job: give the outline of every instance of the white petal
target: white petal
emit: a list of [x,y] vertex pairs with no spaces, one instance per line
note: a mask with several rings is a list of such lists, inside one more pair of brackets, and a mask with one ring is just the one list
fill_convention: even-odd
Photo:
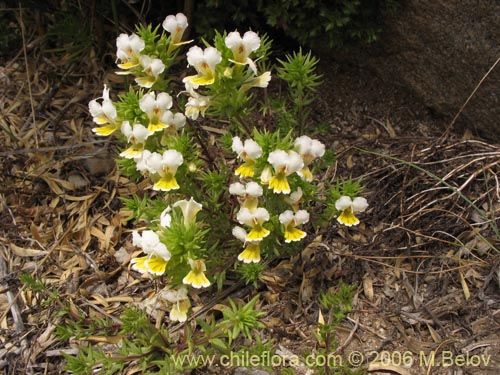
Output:
[[294,204],[298,202],[302,197],[303,193],[302,189],[299,186],[297,190],[289,195],[288,199],[290,203],[290,204]]
[[363,212],[368,208],[368,204],[367,200],[363,197],[356,197],[353,201],[352,203],[353,211],[358,212]]
[[196,46],[192,46],[189,50],[186,55],[187,57],[188,64],[195,67],[204,62],[204,55],[203,51],[200,47]]
[[129,44],[129,36],[127,35],[128,34],[122,33],[117,37],[116,42],[116,46],[118,50],[125,50],[128,48]]
[[144,143],[144,142],[152,133],[148,131],[148,129],[141,124],[135,124],[133,128],[133,133],[135,140],[136,138],[136,143]]
[[104,85],[103,92],[103,97],[102,95],[103,100],[110,100],[109,94],[110,90],[110,89],[107,88],[107,85]]
[[176,167],[180,166],[183,162],[183,158],[182,154],[175,150],[168,150],[163,153],[162,158],[163,156],[163,163],[167,165],[172,167]]
[[134,34],[132,34],[129,38],[130,47],[131,47],[133,51],[137,53],[141,51],[145,48],[145,43],[138,35]]
[[173,122],[174,115],[173,114],[170,110],[166,110],[161,117],[161,122],[166,124],[169,125]]
[[170,33],[174,33],[176,31],[177,27],[177,21],[176,16],[172,15],[168,15],[165,19],[162,24],[162,26],[166,31]]
[[195,121],[198,119],[200,112],[200,110],[196,107],[186,105],[185,114],[186,117],[194,121]]
[[144,150],[142,153],[141,157],[137,158],[134,159],[135,163],[135,167],[139,172],[143,172],[148,170],[148,168],[146,164],[146,160],[151,156],[151,151],[147,150]]
[[240,224],[244,224],[247,225],[252,226],[254,225],[253,218],[254,220],[254,215],[252,214],[248,208],[244,207],[239,210],[239,211],[237,215],[237,219]]
[[185,77],[182,81],[185,85],[186,91],[192,95],[194,96],[194,94],[193,94],[195,89],[198,89],[199,85],[194,83],[189,80],[189,77]]
[[182,13],[177,13],[175,17],[178,25],[179,27],[184,29],[187,28],[188,24],[188,20],[186,16]]
[[158,108],[162,109],[163,110],[169,109],[172,107],[173,101],[172,103],[172,98],[168,93],[162,92],[157,95],[156,101]]
[[295,147],[295,148],[299,154],[305,154],[310,153],[311,145],[313,140],[309,137],[304,135],[297,138],[294,143]]
[[172,303],[175,303],[179,301],[187,299],[187,289],[183,286],[182,286],[177,289],[165,289],[159,292],[160,296],[160,297]]
[[304,167],[304,163],[300,155],[293,151],[289,151],[288,153],[287,164],[287,175],[289,175],[298,171]]
[[[251,87],[255,87],[264,88],[268,87],[269,83],[271,79],[271,72],[267,71],[268,72],[265,72],[261,75],[257,77],[250,83]],[[251,67],[253,66],[251,65],[250,65]],[[254,72],[255,74],[257,73],[255,72]]]
[[138,231],[134,230],[132,233],[133,241],[134,242],[132,242],[134,246],[141,247],[142,249],[142,238]]
[[96,99],[92,100],[91,100],[88,105],[89,111],[93,118],[98,117],[102,115],[102,107],[100,103],[98,103]]
[[252,31],[248,31],[244,34],[243,38],[243,42],[248,52],[248,53],[252,52],[256,50],[260,47],[260,39],[258,35],[254,32]]
[[147,171],[148,170],[146,162],[150,156],[151,154],[152,153],[148,150],[144,150],[141,156],[142,157],[136,158],[134,159],[136,163],[136,169],[141,172]]
[[153,251],[154,254],[161,257],[162,258],[167,261],[171,258],[171,254],[168,250],[165,244],[158,242]]
[[142,232],[142,242],[141,246],[144,252],[151,255],[155,253],[155,250],[157,246],[160,241],[158,236],[154,231],[150,230],[146,230]]
[[[123,50],[117,50],[116,54],[118,59],[121,60],[125,60],[129,58],[128,54]],[[129,74],[127,73],[120,73],[123,74]],[[119,73],[118,73],[116,74],[121,74]]]
[[233,236],[240,240],[240,241],[245,242],[247,234],[246,230],[243,228],[239,226],[237,226],[233,228],[232,231]]
[[104,100],[102,104],[102,110],[105,115],[110,119],[116,119],[117,117],[117,112],[115,107],[112,101],[108,100]]
[[253,214],[256,220],[260,223],[264,222],[269,221],[270,217],[269,213],[265,208],[259,207],[253,212]]
[[141,55],[139,59],[140,63],[143,67],[143,68],[147,68],[151,65],[152,61],[151,57],[150,57],[146,55]]
[[195,218],[197,214],[202,208],[202,204],[197,202],[191,197],[189,201],[185,200],[178,201],[174,203],[173,207],[180,207],[183,214],[184,220],[184,225],[189,225],[195,222]]
[[147,170],[153,173],[157,173],[162,169],[163,165],[162,155],[158,153],[154,152],[146,159],[146,162],[145,162]]
[[272,169],[270,166],[266,166],[262,171],[260,178],[261,183],[265,185],[267,185],[272,177],[273,177]]
[[263,190],[262,186],[257,183],[252,181],[252,182],[247,183],[245,189],[246,193],[254,197],[262,196],[263,194]]
[[298,225],[308,222],[310,217],[309,213],[305,210],[300,210],[295,213],[295,218],[297,226]]
[[144,112],[148,114],[152,113],[156,106],[156,102],[155,98],[153,94],[147,93],[140,99],[139,104],[140,109]]
[[243,40],[241,37],[239,32],[235,31],[234,32],[230,32],[225,39],[225,43],[227,47],[231,49],[239,47],[242,44]]
[[342,196],[342,197],[338,199],[335,203],[335,206],[337,210],[342,211],[346,209],[351,207],[353,202],[349,196]]
[[175,113],[174,118],[172,124],[177,128],[175,129],[180,129],[185,126],[186,122],[186,118],[184,114],[180,113]]
[[275,170],[277,170],[286,164],[288,157],[288,155],[286,151],[282,150],[275,150],[269,154],[268,159],[267,161],[273,166]]
[[287,225],[294,219],[294,215],[292,211],[290,210],[286,210],[286,211],[282,213],[279,215],[279,219],[280,223],[286,226]]
[[129,122],[130,121],[123,121],[121,125],[121,131],[127,138],[128,139],[133,135],[132,128],[132,127]]
[[231,184],[229,188],[229,192],[231,195],[235,195],[242,196],[245,194],[245,187],[242,183],[238,182]]
[[311,149],[311,154],[316,157],[321,157],[324,155],[325,151],[325,145],[319,141],[317,140],[312,140]]
[[232,151],[238,154],[238,157],[244,150],[243,144],[240,138],[236,136],[232,138]]
[[160,215],[160,225],[163,227],[170,227],[172,218],[170,214],[168,213],[172,210],[171,209],[169,205],[165,210],[164,209]]
[[222,61],[222,57],[220,52],[215,48],[213,47],[209,47],[205,49],[204,54],[205,60],[209,67],[213,70],[215,66],[216,65]]
[[158,77],[158,75],[162,73],[165,69],[165,65],[163,64],[162,60],[158,59],[153,59],[150,65],[150,68],[152,73],[154,77]]
[[244,145],[244,150],[248,155],[251,159],[255,159],[259,158],[262,154],[262,148],[255,141],[251,139],[246,139]]

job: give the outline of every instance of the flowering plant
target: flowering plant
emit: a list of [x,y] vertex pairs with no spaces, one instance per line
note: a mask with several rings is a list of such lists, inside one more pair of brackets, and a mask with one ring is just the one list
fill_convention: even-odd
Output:
[[[192,304],[189,298],[190,288],[209,288],[214,282],[221,287],[226,271],[219,266],[230,261],[236,262],[238,268],[250,267],[299,242],[307,236],[308,225],[320,215],[323,207],[329,221],[335,215],[339,223],[349,226],[359,224],[359,219],[353,214],[365,211],[368,205],[366,199],[359,197],[360,185],[349,180],[335,187],[323,201],[316,195],[315,170],[321,167],[317,159],[331,158],[332,151],[320,141],[301,134],[305,127],[308,112],[304,108],[320,78],[314,72],[317,61],[311,55],[295,54],[280,62],[277,76],[289,84],[290,92],[301,100],[292,101],[290,112],[297,112],[297,121],[286,116],[287,104],[273,107],[265,91],[273,77],[267,65],[271,44],[267,37],[248,30],[242,35],[237,31],[216,35],[212,44],[193,45],[182,36],[188,25],[188,19],[181,13],[167,17],[160,28],[140,27],[132,35],[122,34],[116,39],[117,74],[132,77],[133,82],[128,91],[119,95],[116,101],[111,100],[111,90],[105,84],[102,97],[89,102],[89,111],[97,125],[93,130],[97,136],[116,135],[123,145],[119,162],[123,173],[134,179],[150,181],[144,198],[123,199],[131,217],[147,229],[132,232],[132,244],[137,250],[130,262],[131,268],[147,278],[164,277],[167,285],[162,295],[170,308],[170,320],[185,322]],[[260,108],[271,118],[267,125],[253,124],[250,116]],[[183,63],[188,69],[187,74],[179,73]]]

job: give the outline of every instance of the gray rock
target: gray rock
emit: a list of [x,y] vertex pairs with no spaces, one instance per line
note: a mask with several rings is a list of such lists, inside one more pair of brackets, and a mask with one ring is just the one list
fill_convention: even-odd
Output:
[[[385,16],[385,29],[377,43],[366,48],[357,55],[357,62],[372,69],[383,79],[406,88],[437,114],[444,115],[449,123],[457,113],[483,77],[494,64],[500,56],[500,0],[408,0],[401,3],[399,9]],[[496,141],[500,141],[500,63],[490,73],[468,104],[457,122],[457,126],[470,129],[485,138]]]

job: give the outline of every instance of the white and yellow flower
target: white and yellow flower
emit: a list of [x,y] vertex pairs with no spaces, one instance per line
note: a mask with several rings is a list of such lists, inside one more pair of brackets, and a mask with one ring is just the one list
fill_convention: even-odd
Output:
[[99,125],[105,125],[91,129],[96,135],[103,136],[107,136],[111,134],[120,128],[121,122],[118,117],[116,108],[113,103],[110,99],[109,94],[109,90],[105,84],[104,86],[102,98],[102,103],[100,103],[95,99],[90,101],[88,105],[90,114],[93,118],[94,122]]
[[134,160],[136,164],[136,169],[144,175],[149,175],[150,171],[147,165],[147,161],[151,155],[152,154],[150,150],[145,149],[142,153],[140,157],[134,158]]
[[274,193],[278,193],[289,194],[291,191],[287,177],[292,174],[302,169],[304,165],[304,163],[300,155],[293,151],[275,150],[269,154],[268,161],[273,167],[275,174],[269,179],[269,188],[273,189]]
[[249,89],[253,87],[264,88],[268,87],[269,83],[271,79],[271,73],[268,71],[257,77],[256,77],[251,81],[241,86],[240,90],[244,92],[249,90]]
[[285,229],[285,242],[288,243],[296,241],[299,241],[306,236],[306,232],[302,231],[296,227],[300,225],[308,222],[310,217],[308,212],[304,210],[300,210],[295,213],[291,210],[287,210],[279,215],[279,219],[280,223],[284,225]]
[[162,119],[162,120],[167,126],[166,130],[169,131],[175,132],[181,129],[185,126],[186,122],[186,118],[184,114],[178,112],[174,113],[170,111],[166,111]]
[[173,105],[172,98],[168,93],[162,92],[155,96],[155,92],[151,93],[147,93],[140,99],[139,104],[140,109],[149,117],[148,131],[153,132],[167,128],[169,125],[165,122],[168,111]]
[[227,47],[232,50],[233,55],[233,59],[229,60],[237,64],[242,65],[249,65],[256,76],[257,74],[257,69],[254,61],[249,58],[249,55],[260,47],[260,38],[256,33],[252,31],[247,31],[242,38],[239,32],[235,31],[236,32],[230,32],[225,39],[225,43]]
[[359,212],[363,212],[368,208],[368,203],[366,199],[362,197],[356,197],[352,199],[348,196],[343,196],[335,202],[335,206],[337,210],[341,212],[337,219],[340,223],[347,226],[351,226],[359,224],[359,219],[353,214]]
[[189,43],[191,41],[186,41],[182,42],[182,38],[184,33],[188,26],[188,20],[186,16],[182,13],[178,13],[175,15],[168,15],[165,19],[162,24],[163,28],[171,35],[171,44],[175,47],[171,49],[174,49],[183,44]]
[[161,138],[160,143],[163,146],[167,146],[168,142],[169,136],[177,134],[177,132],[185,126],[186,122],[186,118],[184,114],[178,112],[174,113],[168,109],[164,114],[162,118],[163,123],[167,125]]
[[318,140],[314,140],[307,136],[301,136],[296,139],[294,144],[296,150],[303,160],[304,164],[303,168],[297,172],[299,176],[303,178],[306,181],[311,182],[313,178],[312,174],[308,166],[310,165],[312,161],[318,158],[323,156],[325,152],[325,145]]
[[185,286],[181,286],[177,289],[169,290],[161,292],[161,297],[168,301],[173,304],[169,315],[171,321],[185,322],[187,319],[187,314],[189,309],[191,305],[189,300],[187,288]]
[[162,154],[160,154],[155,152],[150,155],[146,161],[146,167],[150,173],[158,174],[160,178],[154,183],[153,190],[167,191],[179,189],[179,186],[175,176],[177,169],[183,162],[183,158],[182,154],[175,150],[167,150]]
[[289,196],[284,196],[284,201],[292,207],[294,212],[297,212],[299,209],[299,205],[301,202],[303,194],[301,187],[298,187],[296,191],[292,192]]
[[210,282],[205,274],[206,266],[203,260],[197,259],[198,260],[188,259],[191,269],[187,275],[183,279],[183,284],[190,285],[197,289],[210,286]]
[[247,139],[243,144],[239,137],[233,137],[232,142],[232,150],[237,154],[238,158],[242,159],[245,162],[235,170],[235,175],[243,177],[252,177],[255,172],[254,168],[257,160],[262,154],[262,149],[253,139]]
[[205,112],[210,105],[210,97],[208,96],[201,95],[194,90],[193,86],[189,82],[185,82],[186,90],[189,95],[188,101],[185,106],[185,116],[193,120],[197,120],[200,114],[204,117]]
[[141,248],[146,255],[147,256],[134,258],[131,260],[132,268],[133,269],[141,273],[150,273],[156,275],[160,275],[164,273],[168,262],[171,257],[171,254],[165,245],[160,240],[158,236],[154,231],[146,230],[141,235],[136,231],[133,232],[133,245]]
[[204,117],[204,113],[208,108],[210,104],[210,97],[206,96],[199,95],[195,97],[190,97],[187,102],[185,108],[185,116],[193,120],[197,120],[200,114]]
[[121,131],[127,138],[127,142],[131,143],[133,144],[119,155],[128,159],[133,159],[140,158],[144,150],[144,145],[147,138],[152,134],[141,124],[134,124],[132,127],[128,121],[124,121],[121,126]]
[[244,207],[240,209],[237,215],[237,219],[239,223],[249,226],[251,229],[244,240],[249,241],[260,241],[264,238],[270,234],[270,231],[263,226],[263,223],[269,221],[270,217],[269,212],[264,208],[260,207],[253,210]]
[[229,188],[229,193],[233,195],[237,195],[239,199],[240,205],[249,209],[252,211],[256,209],[258,205],[258,197],[263,196],[263,189],[258,183],[251,181],[244,185],[242,183],[238,182],[231,184]]
[[135,34],[129,35],[123,33],[118,36],[116,41],[117,51],[116,55],[118,60],[120,60],[118,67],[126,71],[121,72],[117,72],[117,74],[129,74],[131,73],[130,69],[136,67],[140,65],[140,60],[141,52],[145,47],[145,43],[139,36]]
[[270,180],[273,176],[272,167],[268,165],[264,167],[261,173],[260,180],[261,184],[264,185],[268,185]]
[[189,82],[195,89],[200,85],[210,85],[216,80],[215,66],[222,61],[222,57],[219,51],[213,47],[208,47],[204,50],[197,46],[192,46],[187,54],[188,66],[193,66],[198,74],[186,77],[183,80],[184,83]]
[[260,251],[260,241],[247,241],[246,238],[248,234],[244,228],[237,226],[233,228],[232,233],[234,236],[244,243],[244,249],[238,256],[238,260],[248,264],[249,263],[257,263],[261,260]]
[[165,70],[165,66],[161,60],[157,58],[153,59],[148,56],[142,55],[144,56],[140,56],[140,64],[142,68],[141,76],[136,78],[135,81],[139,86],[146,88],[150,88],[157,82],[160,75]]
[[182,212],[185,226],[188,227],[195,223],[197,214],[202,208],[202,204],[197,202],[191,197],[189,201],[185,200],[178,201],[172,205],[175,207],[179,207]]

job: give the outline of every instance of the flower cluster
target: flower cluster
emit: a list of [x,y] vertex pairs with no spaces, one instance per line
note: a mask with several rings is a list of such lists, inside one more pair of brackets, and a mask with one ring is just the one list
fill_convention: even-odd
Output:
[[116,41],[118,66],[121,70],[116,73],[120,75],[134,75],[136,83],[141,87],[149,89],[160,79],[162,73],[166,71],[168,62],[167,61],[178,47],[183,44],[188,42],[182,42],[181,40],[188,23],[186,16],[181,13],[176,15],[167,16],[162,25],[165,31],[170,34],[168,41],[168,49],[165,56],[161,53],[145,54],[146,44],[144,40],[136,34],[120,34]]
[[[265,88],[272,77],[269,71],[258,76],[258,66],[252,56],[260,47],[261,41],[257,33],[249,31],[242,36],[236,31],[220,37],[216,47],[192,46],[186,54],[187,65],[197,72],[182,79],[187,97],[183,112],[174,110],[174,99],[166,90],[169,81],[168,70],[174,62],[181,46],[191,42],[181,40],[188,25],[187,19],[182,13],[166,16],[162,25],[167,34],[158,35],[157,31],[150,28],[138,28],[137,34],[120,34],[116,40],[117,74],[133,76],[135,82],[141,89],[122,96],[114,103],[110,97],[110,91],[105,84],[101,98],[92,100],[89,104],[89,111],[97,126],[92,131],[98,136],[108,136],[115,133],[127,143],[119,156],[133,163],[135,170],[151,180],[153,190],[170,194],[166,199],[171,204],[160,214],[159,225],[153,225],[141,233],[133,231],[133,245],[141,249],[142,254],[131,259],[131,268],[141,273],[158,276],[186,272],[178,281],[182,286],[170,289],[166,299],[172,303],[171,320],[185,321],[190,304],[186,287],[205,288],[212,285],[205,274],[207,270],[200,241],[203,231],[196,221],[196,215],[203,207],[193,199],[181,199],[185,193],[182,187],[182,180],[190,169],[183,167],[194,155],[184,155],[168,141],[184,133],[187,119],[196,120],[210,108],[216,108],[222,97],[238,97],[243,103],[248,90],[253,87]],[[257,197],[262,194],[262,188],[256,183],[251,183],[246,186],[233,186],[232,193],[239,195],[247,212],[241,211],[240,218],[251,230],[245,237],[256,243],[270,232],[260,225],[269,219],[266,209],[257,207]],[[174,211],[176,207],[182,211],[182,223]],[[252,261],[258,261],[261,256],[255,255]],[[256,156],[249,150],[250,157]],[[183,108],[180,103],[175,108]],[[178,173],[181,166],[184,172]]]
[[[131,263],[133,269],[143,274],[148,274],[160,276],[164,274],[173,256],[165,244],[160,238],[161,231],[145,230],[140,235],[137,231],[133,231],[133,245],[141,249],[145,256],[137,257],[132,258]],[[206,266],[203,260],[187,257],[187,262],[190,269],[185,275],[182,280],[182,285],[176,289],[171,289],[165,299],[173,304],[170,316],[171,320],[184,321],[187,319],[187,311],[190,306],[186,286],[191,286],[196,289],[209,287],[211,284],[205,274]],[[192,198],[189,200],[181,200],[174,203],[173,208],[180,208],[183,219],[182,224],[188,231],[196,225],[196,216],[203,206]],[[171,228],[172,222],[171,208],[167,207],[160,215],[160,230]],[[178,263],[179,259],[175,261]]]
[[[230,236],[229,232],[244,244],[237,260],[247,264],[261,262],[261,253],[271,241],[289,243],[301,240],[307,235],[302,226],[310,221],[310,215],[304,202],[314,178],[312,170],[314,161],[325,156],[325,144],[304,135],[292,140],[290,133],[283,140],[278,131],[266,138],[256,128],[251,139],[252,130],[236,120],[227,131],[245,130],[248,138],[232,137],[231,149],[236,154],[235,181],[229,187],[229,193],[238,203],[239,208],[233,212],[233,206],[220,207],[227,191],[216,190],[215,199],[209,200],[207,191],[218,185],[210,182],[228,181],[228,175],[212,173],[211,168],[222,169],[233,164],[224,159],[219,165],[207,151],[209,147],[219,147],[217,140],[203,140],[194,121],[207,117],[231,119],[247,113],[247,107],[253,96],[249,89],[268,87],[272,74],[262,69],[268,46],[265,38],[252,31],[216,35],[213,45],[193,46],[185,53],[189,73],[182,80],[175,80],[168,76],[169,67],[180,60],[178,54],[189,41],[182,41],[188,24],[186,16],[180,14],[167,16],[162,25],[166,33],[139,27],[136,34],[120,34],[116,40],[118,75],[132,75],[140,88],[121,95],[113,102],[106,84],[100,98],[89,101],[89,111],[97,127],[91,130],[98,136],[117,135],[125,145],[119,155],[138,179],[147,178],[157,198],[146,201],[139,211],[150,211],[155,214],[144,217],[139,215],[132,218],[147,221],[143,232],[132,231],[132,243],[138,250],[130,261],[132,269],[144,275],[168,277],[168,287],[162,298],[171,304],[170,320],[184,322],[191,304],[188,287],[197,289],[210,287],[209,277],[221,281],[213,273],[215,261],[211,257],[226,238],[212,238],[217,230]],[[365,211],[368,205],[366,199],[347,193],[336,197],[335,212],[340,223],[350,226],[360,223],[356,213]],[[208,221],[218,215],[223,228],[213,228]],[[193,197],[203,202],[204,209]],[[233,227],[233,218],[240,224]]]
[[[197,120],[200,114],[204,116],[208,108],[220,101],[220,97],[226,95],[228,86],[224,83],[230,82],[233,87],[236,80],[239,86],[238,93],[233,97],[238,98],[252,87],[266,88],[272,76],[269,71],[263,73],[259,76],[256,63],[249,57],[260,48],[261,42],[260,38],[254,31],[247,31],[242,38],[239,32],[235,31],[228,34],[220,44],[219,49],[209,46],[204,49],[198,46],[192,46],[187,53],[188,67],[195,68],[196,74],[187,76],[183,80],[188,98],[185,114],[190,119]],[[228,54],[232,55],[232,58],[223,58]],[[244,70],[244,66],[248,66],[249,70]],[[202,88],[204,93],[199,93]]]
[[[236,216],[237,221],[249,229],[249,233],[243,228],[238,226],[233,229],[233,235],[244,243],[244,250],[237,258],[245,263],[260,262],[260,242],[270,234],[270,230],[263,225],[269,221],[271,216],[266,208],[258,207],[258,198],[263,195],[263,186],[270,191],[283,197],[283,201],[291,206],[292,210],[288,209],[279,214],[278,219],[284,229],[284,239],[286,243],[298,241],[305,237],[306,233],[297,227],[308,222],[310,217],[309,213],[305,210],[300,210],[299,206],[302,195],[302,190],[299,186],[292,194],[289,177],[295,174],[304,181],[311,182],[313,178],[309,167],[314,160],[323,156],[325,152],[324,144],[307,136],[301,136],[296,139],[293,145],[293,149],[287,150],[277,149],[268,153],[266,160],[262,147],[254,139],[247,139],[243,142],[239,137],[234,137],[232,141],[232,149],[243,163],[236,168],[235,173],[245,184],[241,182],[233,183],[230,187],[230,193],[238,196],[240,208]],[[260,176],[256,176],[257,166],[261,171]]]

